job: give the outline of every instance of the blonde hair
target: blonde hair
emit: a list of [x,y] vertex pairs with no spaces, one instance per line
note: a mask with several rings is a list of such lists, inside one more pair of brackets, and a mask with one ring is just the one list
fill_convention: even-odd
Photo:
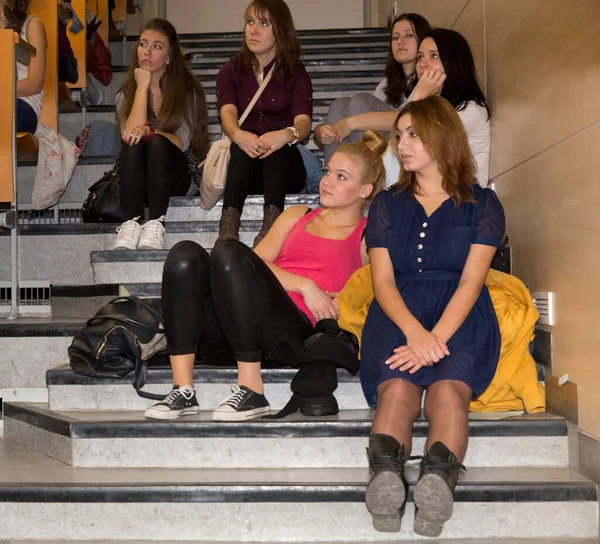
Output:
[[362,184],[373,184],[373,190],[366,200],[371,201],[383,188],[385,184],[386,173],[382,158],[388,144],[387,140],[379,133],[374,131],[366,131],[361,142],[357,142],[344,144],[336,149],[336,153],[342,153],[353,159],[358,161]]

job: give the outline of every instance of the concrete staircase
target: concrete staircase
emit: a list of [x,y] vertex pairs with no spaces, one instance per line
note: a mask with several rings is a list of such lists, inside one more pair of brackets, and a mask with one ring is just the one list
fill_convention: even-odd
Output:
[[[107,300],[121,292],[152,298],[159,297],[162,267],[167,251],[110,251],[116,225],[83,225],[76,211],[87,195],[87,189],[113,164],[114,157],[82,158],[58,210],[22,217],[20,258],[23,279],[49,279],[62,300],[52,319],[20,319],[13,323],[0,319],[0,395],[3,399],[4,439],[0,439],[0,541],[50,543],[92,541],[100,543],[173,542],[341,542],[423,541],[412,532],[413,505],[411,495],[400,534],[375,533],[363,502],[368,475],[365,452],[373,413],[365,403],[358,379],[340,371],[337,397],[341,410],[339,416],[319,418],[294,416],[284,419],[221,424],[210,419],[210,411],[227,393],[235,378],[235,368],[197,367],[195,378],[202,414],[169,423],[145,420],[141,413],[151,402],[136,396],[130,376],[122,380],[95,380],[73,374],[68,364],[67,347],[83,323]],[[598,500],[596,484],[569,469],[569,427],[564,419],[545,414],[471,414],[468,468],[457,488],[454,518],[446,524],[441,542],[481,543],[500,539],[507,544],[552,544],[597,542],[598,534]],[[374,89],[383,72],[387,51],[387,31],[367,30],[301,32],[305,62],[315,85],[315,122],[322,122],[333,97]],[[209,99],[212,138],[220,133],[214,96],[215,73],[239,48],[240,34],[182,36],[182,44],[193,69],[203,83]],[[167,218],[166,249],[181,239],[194,239],[209,249],[214,243],[220,207],[204,213],[194,197],[172,199]],[[286,369],[264,370],[266,393],[275,411],[287,402],[292,372]],[[244,210],[241,239],[250,243],[258,229],[263,198],[250,197]],[[88,109],[87,119],[114,120],[113,95],[125,73],[117,65],[106,105]],[[170,369],[159,367],[149,370],[146,390],[166,394],[171,384]],[[23,163],[19,168],[20,203],[29,204],[36,165]],[[81,130],[81,111],[62,111],[60,117],[60,131],[72,138]],[[422,419],[415,426],[415,454],[423,448],[428,424]],[[289,195],[287,204],[319,205],[316,195]],[[116,64],[123,57],[123,43],[110,43]],[[8,254],[8,237],[0,233],[0,255]],[[6,260],[0,258],[0,280],[9,276]],[[419,470],[414,466],[408,469],[408,479],[414,484]],[[128,40],[125,52],[128,59],[132,42]]]

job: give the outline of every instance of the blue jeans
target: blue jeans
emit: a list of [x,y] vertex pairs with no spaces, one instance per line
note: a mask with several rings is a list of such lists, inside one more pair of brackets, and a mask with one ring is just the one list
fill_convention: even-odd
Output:
[[310,194],[319,193],[319,187],[320,181],[323,176],[323,167],[320,160],[309,150],[299,143],[297,147],[301,154],[306,171],[306,178],[305,187],[302,192]]
[[37,127],[38,121],[37,115],[33,109],[28,103],[17,97],[17,132],[27,132],[34,133]]

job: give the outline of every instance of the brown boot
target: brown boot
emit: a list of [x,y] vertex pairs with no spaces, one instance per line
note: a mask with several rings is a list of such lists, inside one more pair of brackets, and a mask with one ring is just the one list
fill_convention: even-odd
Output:
[[219,224],[219,235],[215,243],[218,243],[224,241],[239,240],[240,216],[240,211],[232,207],[225,209],[223,209],[221,218]]
[[262,240],[266,235],[272,226],[275,221],[279,216],[282,212],[280,209],[273,205],[264,205],[264,213],[262,226],[258,234],[254,240],[253,247],[256,247]]

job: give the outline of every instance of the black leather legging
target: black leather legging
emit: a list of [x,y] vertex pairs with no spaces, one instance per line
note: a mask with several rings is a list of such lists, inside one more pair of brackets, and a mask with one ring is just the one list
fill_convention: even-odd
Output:
[[197,243],[190,241],[178,242],[170,251],[164,267],[162,285],[162,308],[166,326],[169,354],[174,355],[202,353],[203,348],[230,349],[231,356],[238,361],[248,362],[264,360],[279,340],[284,340],[301,350],[303,342],[314,332],[308,317],[296,306],[279,281],[262,259],[241,242],[233,241],[217,244],[210,255]]
[[146,141],[142,140],[136,145],[123,144],[121,152],[120,180],[121,186],[121,201],[125,219],[129,220],[137,216],[143,216],[144,202],[147,201],[149,208],[149,219],[157,219],[166,213],[171,196],[185,196],[189,189],[191,181],[186,156],[179,148],[164,136],[155,134]]

